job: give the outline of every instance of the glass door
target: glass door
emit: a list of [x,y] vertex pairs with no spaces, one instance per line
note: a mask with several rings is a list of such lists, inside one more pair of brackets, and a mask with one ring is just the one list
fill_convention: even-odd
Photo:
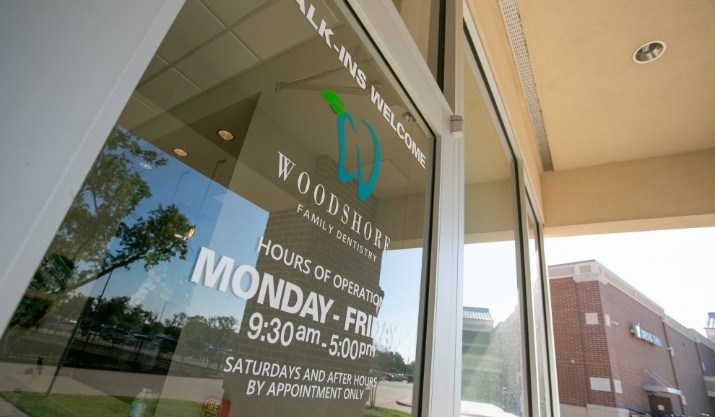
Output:
[[297,416],[370,415],[384,408],[410,415],[418,330],[428,235],[426,212],[430,213],[433,138],[377,53],[340,7],[330,2],[189,0],[175,21],[107,139],[0,340],[0,395],[12,408],[32,416],[98,414],[124,416]]

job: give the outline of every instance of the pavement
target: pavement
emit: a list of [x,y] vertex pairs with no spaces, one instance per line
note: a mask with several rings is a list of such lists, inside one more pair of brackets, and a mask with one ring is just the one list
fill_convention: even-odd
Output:
[[413,388],[413,384],[404,382],[392,381],[380,381],[377,387],[377,394],[375,404],[377,407],[393,409],[410,413],[411,409]]
[[[221,378],[205,378],[183,377],[63,367],[56,378],[51,393],[109,396],[136,396],[143,387],[159,393],[161,398],[177,399],[201,402],[207,397],[222,398],[223,392]],[[42,374],[38,374],[36,367],[32,365],[0,362],[0,391],[46,392],[50,386],[56,367],[43,365]],[[413,384],[394,381],[379,381],[375,405],[379,407],[411,412]],[[0,417],[27,417],[23,414],[0,398]]]

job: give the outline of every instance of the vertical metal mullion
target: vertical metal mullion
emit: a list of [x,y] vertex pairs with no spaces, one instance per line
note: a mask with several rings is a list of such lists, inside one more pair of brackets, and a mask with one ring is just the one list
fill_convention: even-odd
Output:
[[540,250],[540,258],[542,289],[544,308],[546,335],[547,338],[546,343],[548,366],[548,380],[550,396],[549,400],[551,405],[551,415],[555,417],[560,417],[560,412],[556,366],[555,348],[553,328],[550,288],[550,283],[548,275],[548,270],[545,259],[545,255],[543,233],[543,221],[537,217],[537,222],[538,242]]
[[440,28],[441,49],[440,53],[441,63],[441,80],[440,85],[447,101],[455,114],[459,115],[463,115],[463,78],[462,73],[463,61],[462,63],[464,34],[463,25],[463,0],[441,0],[440,9],[440,13],[444,15],[441,20],[443,22]]
[[517,160],[516,164],[517,178],[517,200],[518,232],[519,238],[517,255],[520,290],[522,297],[522,309],[523,331],[525,350],[524,361],[526,396],[526,406],[525,415],[536,417],[547,417],[538,415],[539,406],[538,401],[538,387],[535,334],[535,327],[532,291],[530,277],[528,219],[528,202],[526,192],[526,179],[523,161]]

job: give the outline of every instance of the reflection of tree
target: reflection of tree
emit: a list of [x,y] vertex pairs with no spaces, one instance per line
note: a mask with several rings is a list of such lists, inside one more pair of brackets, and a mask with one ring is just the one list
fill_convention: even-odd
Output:
[[48,253],[43,259],[30,284],[30,290],[45,293],[52,293],[60,291],[67,286],[70,279],[75,268],[74,262],[64,256],[52,253]]
[[187,315],[183,312],[176,314],[174,314],[172,318],[164,320],[164,323],[159,323],[163,328],[166,335],[173,337],[177,339],[179,338],[182,329],[185,325],[187,320]]
[[81,273],[75,281],[67,286],[66,290],[72,290],[108,274],[114,270],[124,267],[128,268],[134,261],[144,260],[144,268],[147,270],[163,261],[167,261],[177,255],[184,260],[187,252],[187,242],[183,237],[184,233],[192,227],[187,218],[173,205],[163,208],[160,203],[158,208],[150,211],[147,219],[139,217],[133,225],[129,226],[125,223],[121,222],[117,233],[120,249],[114,253],[108,252],[103,260],[101,269],[95,273]]
[[[229,349],[235,346],[238,340],[236,329],[240,321],[236,318],[231,316],[213,316],[208,318],[198,315],[189,317],[183,312],[174,314],[172,318],[165,320],[163,324],[157,321],[157,314],[153,311],[144,309],[139,305],[132,305],[129,296],[120,296],[109,299],[98,300],[90,305],[87,315],[92,317],[91,324],[97,325],[94,330],[117,328],[133,333],[139,333],[152,336],[162,334],[176,338],[195,345],[199,345],[204,349],[209,346],[218,349]],[[72,317],[75,312],[82,309],[87,299],[86,295],[74,294],[56,303],[53,307],[53,315],[60,317]],[[16,323],[23,327],[33,327],[41,322],[42,317],[38,317],[36,322]],[[84,321],[81,326],[85,330],[90,326],[90,321]],[[16,319],[22,320],[16,313]]]
[[218,316],[206,318],[201,315],[188,317],[182,333],[182,338],[187,341],[198,342],[202,342],[213,347],[222,348],[233,346],[237,341],[237,336],[235,329],[240,322],[234,317],[228,316]]
[[400,374],[406,371],[406,365],[404,359],[401,354],[395,351],[392,351],[387,347],[376,346],[375,354],[372,360],[371,370],[371,374],[377,378],[376,384],[370,391],[368,401],[369,399],[369,406],[374,408],[377,394],[378,382],[381,378],[386,378],[388,374]]
[[96,274],[107,266],[106,246],[117,233],[118,225],[122,224],[124,219],[133,212],[141,201],[151,196],[150,188],[135,167],[137,162],[157,167],[165,165],[167,161],[163,158],[159,158],[156,152],[143,150],[136,138],[120,128],[115,128],[110,134],[103,148],[73,202],[47,253],[56,253],[61,254],[77,263],[83,263],[89,266],[84,274]]
[[[143,149],[138,138],[119,127],[115,127],[81,187],[30,284],[27,292],[21,303],[25,316],[33,316],[35,321],[55,303],[64,298],[69,292],[108,274],[116,269],[129,267],[140,259],[147,270],[175,256],[185,259],[188,247],[184,235],[192,226],[187,218],[173,204],[165,207],[160,204],[145,215],[137,217],[135,212],[140,202],[152,196],[150,188],[143,178],[139,166],[157,168],[166,164],[167,160],[158,156],[157,152]],[[19,309],[13,322],[24,327],[33,325],[18,319]],[[113,250],[108,249],[113,241]]]
[[21,300],[16,309],[14,315],[11,319],[9,325],[29,328],[39,326],[48,309],[52,306],[52,301],[43,298],[29,297],[25,296]]
[[109,300],[99,302],[94,311],[94,322],[106,325],[129,330],[132,329],[140,329],[143,325],[152,323],[156,317],[155,313],[143,309],[139,306],[131,306],[129,297],[124,296],[122,297],[115,297]]
[[380,373],[385,372],[402,373],[406,370],[406,365],[403,358],[400,353],[389,350],[385,348],[376,348],[375,355],[373,358],[372,369]]

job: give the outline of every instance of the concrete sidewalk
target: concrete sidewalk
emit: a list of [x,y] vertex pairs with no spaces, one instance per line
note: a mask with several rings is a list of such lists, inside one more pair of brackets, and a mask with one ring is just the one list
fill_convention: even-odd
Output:
[[[223,397],[222,378],[207,378],[185,377],[64,367],[56,379],[52,389],[53,394],[74,394],[104,396],[118,396],[135,397],[143,388],[147,388],[160,395],[160,398],[191,401],[201,403],[208,397],[219,398]],[[15,391],[45,393],[50,385],[56,368],[52,366],[43,366],[42,375],[38,375],[36,367],[32,365],[0,362],[0,391],[9,392]],[[413,384],[393,381],[381,381],[377,389],[376,406],[407,412],[411,412]],[[0,403],[0,417],[11,416],[25,416],[21,414],[9,414],[6,408],[12,405]]]

